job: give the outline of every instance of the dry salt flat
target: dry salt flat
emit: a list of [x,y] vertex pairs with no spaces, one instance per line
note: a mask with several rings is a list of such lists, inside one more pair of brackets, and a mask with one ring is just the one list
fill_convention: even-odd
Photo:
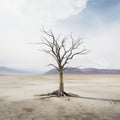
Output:
[[41,100],[39,96],[33,96],[35,95],[39,95],[39,94],[51,92],[57,89],[58,87],[59,80],[57,75],[52,75],[48,76],[44,75],[38,76],[27,76],[4,75],[0,76],[0,120],[120,120],[120,75],[65,75],[64,78],[65,84],[65,88],[66,92],[71,92],[77,94],[81,96],[81,98],[67,98],[69,97],[61,98],[50,98],[42,99]]

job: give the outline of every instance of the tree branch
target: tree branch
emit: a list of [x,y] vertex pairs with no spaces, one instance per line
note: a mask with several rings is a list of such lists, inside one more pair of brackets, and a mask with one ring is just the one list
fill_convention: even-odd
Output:
[[59,72],[59,68],[53,64],[49,64],[48,66],[52,66],[58,70]]
[[61,34],[59,34],[57,38],[55,36],[52,31],[53,30],[49,30],[48,33],[44,28],[44,26],[41,31],[41,32],[45,34],[42,35],[41,41],[43,42],[39,43],[35,43],[37,44],[41,44],[47,47],[49,47],[42,51],[44,51],[44,52],[51,55],[56,61],[58,65],[58,68],[56,65],[52,64],[49,65],[51,65],[57,69],[57,70],[60,69],[64,69],[66,64],[72,59],[75,57],[73,56],[87,54],[88,51],[87,50],[85,47],[83,49],[82,46],[83,43],[81,39],[83,38],[79,38],[76,40],[73,38],[72,33],[70,36],[71,44],[68,48],[66,45],[67,44],[66,40],[69,39],[64,36],[65,37],[61,38]]

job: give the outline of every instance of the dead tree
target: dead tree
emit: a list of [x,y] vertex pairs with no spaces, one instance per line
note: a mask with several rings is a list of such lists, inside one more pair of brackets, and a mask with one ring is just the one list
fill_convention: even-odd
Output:
[[[45,49],[42,51],[52,56],[56,62],[56,64],[49,64],[49,65],[54,67],[58,71],[60,79],[59,84],[59,90],[55,91],[51,93],[45,94],[42,96],[46,95],[51,96],[49,95],[53,96],[51,95],[60,96],[74,96],[73,94],[69,94],[64,91],[64,86],[63,75],[63,71],[69,67],[65,66],[76,56],[78,55],[82,55],[87,53],[87,49],[83,46],[83,43],[81,38],[79,38],[75,40],[72,36],[71,34],[69,37],[63,37],[60,35],[56,37],[55,36],[51,30],[47,31],[43,28],[41,31],[42,33],[41,38],[41,42],[39,43],[35,43],[37,44],[41,44],[45,46]],[[69,43],[69,47],[68,45],[67,43]]]

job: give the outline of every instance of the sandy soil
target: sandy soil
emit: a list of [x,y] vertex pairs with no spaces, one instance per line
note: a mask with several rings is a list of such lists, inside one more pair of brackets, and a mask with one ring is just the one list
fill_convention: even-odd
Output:
[[80,98],[52,98],[40,99],[40,97],[33,95],[38,95],[44,93],[55,90],[58,88],[58,84],[59,82],[57,76],[0,76],[0,120],[120,120],[120,75],[85,75],[81,76],[77,75],[67,75],[63,78],[65,78],[65,91],[78,94],[82,97]]

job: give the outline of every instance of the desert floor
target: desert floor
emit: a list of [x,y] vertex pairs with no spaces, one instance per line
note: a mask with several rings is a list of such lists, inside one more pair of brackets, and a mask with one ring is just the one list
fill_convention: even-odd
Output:
[[33,95],[38,95],[44,93],[53,92],[51,91],[57,90],[59,82],[58,77],[59,76],[53,75],[47,76],[43,75],[39,76],[25,76],[1,75],[0,78],[0,120],[120,120],[120,75],[65,75],[64,77],[65,87],[65,91],[77,94],[81,96],[81,98],[70,98],[66,97],[62,98],[48,98],[42,99],[41,100],[39,96],[35,96]]

